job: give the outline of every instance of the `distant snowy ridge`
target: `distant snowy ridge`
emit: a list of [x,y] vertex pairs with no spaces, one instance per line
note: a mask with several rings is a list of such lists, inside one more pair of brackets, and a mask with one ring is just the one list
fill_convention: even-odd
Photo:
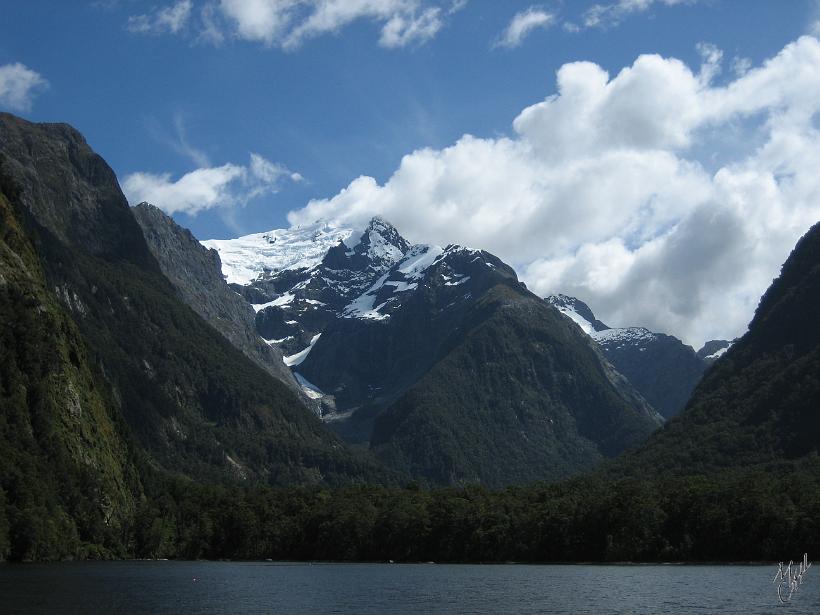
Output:
[[[584,303],[576,298],[563,295],[552,295],[545,299],[587,334],[617,371],[625,377],[663,417],[670,418],[678,414],[684,407],[707,366],[713,359],[706,358],[676,337],[638,326],[618,328],[611,328],[595,318],[591,309]],[[703,354],[716,354],[724,347],[722,342],[710,342]]]
[[576,298],[561,294],[549,295],[544,299],[571,320],[583,331],[598,343],[606,346],[637,345],[645,344],[657,338],[658,335],[643,327],[634,327],[612,328],[597,320],[588,305]]
[[649,341],[657,337],[656,334],[643,327],[630,327],[626,328],[612,328],[599,331],[593,331],[589,334],[593,339],[600,343],[632,343]]
[[217,250],[222,262],[222,270],[227,282],[243,285],[247,285],[266,273],[309,268],[316,266],[322,261],[328,250],[342,242],[349,242],[352,236],[361,236],[361,232],[347,226],[336,226],[321,220],[312,224],[295,226],[287,229],[277,229],[262,233],[253,234],[226,240],[206,240],[201,242],[205,247]]
[[567,295],[559,294],[556,294],[545,297],[545,300],[580,327],[586,334],[592,336],[594,333],[612,329],[607,325],[596,319],[588,305],[576,298]]

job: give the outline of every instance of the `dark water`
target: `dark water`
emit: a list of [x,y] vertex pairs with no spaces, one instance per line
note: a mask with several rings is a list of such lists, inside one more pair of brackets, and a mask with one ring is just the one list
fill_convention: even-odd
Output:
[[107,615],[117,613],[175,614],[180,613],[300,613],[385,614],[459,613],[642,614],[780,614],[799,615],[820,613],[820,568],[810,570],[803,585],[790,604],[780,605],[771,581],[776,570],[768,566],[554,566],[386,565],[374,564],[330,565],[198,562],[119,562],[0,566],[0,610],[2,614],[50,613]]

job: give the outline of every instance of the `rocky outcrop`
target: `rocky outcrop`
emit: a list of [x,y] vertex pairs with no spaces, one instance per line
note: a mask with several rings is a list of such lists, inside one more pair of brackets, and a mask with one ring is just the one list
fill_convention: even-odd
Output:
[[301,391],[289,369],[284,365],[281,352],[275,346],[271,347],[256,331],[254,310],[244,299],[228,286],[224,279],[218,252],[204,247],[188,230],[181,227],[158,208],[148,203],[141,203],[133,208],[133,213],[142,229],[149,248],[166,276],[177,289],[181,299],[249,358],[269,373],[295,390]]

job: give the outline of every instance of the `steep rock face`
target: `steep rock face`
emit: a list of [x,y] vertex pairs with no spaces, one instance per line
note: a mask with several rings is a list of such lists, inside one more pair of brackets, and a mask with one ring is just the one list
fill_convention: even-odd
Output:
[[149,248],[166,276],[178,290],[183,301],[253,361],[272,375],[295,390],[300,390],[290,370],[284,364],[279,349],[266,344],[256,331],[254,311],[246,301],[226,284],[222,272],[218,252],[204,248],[189,231],[179,226],[158,208],[147,203],[141,203],[132,210],[142,229]]
[[58,559],[107,552],[106,536],[117,535],[130,518],[142,491],[125,430],[103,381],[92,367],[86,345],[70,316],[50,290],[34,250],[21,223],[24,215],[7,200],[18,196],[0,172],[0,366],[0,559],[27,560]]
[[[320,258],[279,259],[284,268],[261,270],[241,291],[257,310],[257,328],[263,336],[284,349],[286,363],[296,370],[299,381],[317,395],[332,395],[337,406],[322,418],[348,440],[369,444],[390,467],[440,485],[475,481],[496,485],[567,476],[639,442],[660,423],[660,418],[621,376],[595,350],[584,335],[564,321],[519,283],[513,270],[491,254],[458,246],[409,245],[388,222],[375,217],[362,232],[335,231],[324,223],[317,223],[311,232],[317,243],[337,232],[343,239]],[[306,227],[268,233],[280,243],[301,243]],[[488,451],[507,451],[507,464],[494,464]],[[451,396],[440,394],[449,377],[460,392]],[[252,240],[241,237],[234,246],[222,244],[227,253]],[[233,267],[229,262],[223,269],[231,280]],[[312,251],[311,245],[299,248],[306,254]]]
[[0,161],[5,173],[19,187],[17,199],[39,224],[67,246],[81,249],[92,255],[114,260],[123,259],[147,269],[156,269],[156,264],[147,249],[141,233],[119,188],[115,175],[102,158],[91,150],[80,133],[66,124],[35,124],[23,121],[10,114],[0,112]]
[[635,472],[699,473],[734,467],[745,467],[805,458],[817,454],[820,444],[820,323],[820,224],[816,224],[799,242],[783,266],[781,274],[763,296],[748,330],[711,368],[695,391],[684,412],[649,440],[641,450],[623,460],[619,468]]
[[546,298],[547,302],[575,323],[597,343],[606,357],[662,416],[669,418],[679,413],[687,403],[692,392],[710,363],[706,355],[702,356],[673,336],[652,332],[642,327],[612,328],[596,319],[591,309],[583,302],[576,298],[563,295],[553,295]]
[[316,418],[287,387],[256,366],[178,298],[176,290],[162,274],[110,170],[75,131],[62,125],[32,124],[8,115],[0,115],[0,169],[14,189],[13,203],[23,213],[48,285],[81,333],[90,354],[89,361],[105,383],[111,399],[127,423],[134,438],[147,452],[156,467],[194,477],[222,480],[260,480],[274,485],[322,481],[332,483],[376,474],[372,461],[349,451]]

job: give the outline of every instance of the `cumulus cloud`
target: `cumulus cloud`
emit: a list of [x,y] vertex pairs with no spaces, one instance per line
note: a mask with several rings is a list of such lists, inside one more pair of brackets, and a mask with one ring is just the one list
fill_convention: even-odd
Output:
[[[423,43],[433,38],[443,28],[446,17],[457,12],[467,4],[466,0],[455,0],[451,3],[429,0],[209,0],[199,3],[195,28],[197,40],[213,44],[221,44],[229,37],[293,51],[309,40],[324,35],[337,33],[353,22],[364,20],[372,21],[380,26],[379,44],[388,49]],[[140,33],[178,33],[191,21],[195,8],[193,0],[183,0],[152,13],[129,17],[128,30]]]
[[555,14],[536,7],[529,8],[514,15],[514,16],[497,41],[494,46],[512,48],[520,46],[524,39],[536,29],[550,27],[556,20]]
[[0,106],[16,111],[26,111],[30,110],[34,97],[48,87],[48,83],[40,74],[20,63],[13,63],[0,66]]
[[181,31],[190,20],[193,7],[193,0],[181,0],[169,6],[157,9],[151,13],[138,15],[129,17],[126,27],[130,32],[155,35],[169,33],[175,34]]
[[406,155],[393,175],[382,185],[366,175],[356,179],[334,197],[315,200],[288,215],[292,225],[325,218],[359,225],[376,213],[390,219],[412,240],[444,244],[455,242],[490,250],[515,266],[530,288],[541,295],[560,291],[586,300],[601,319],[613,326],[641,325],[677,335],[695,346],[710,338],[731,338],[743,332],[758,301],[798,238],[820,217],[820,131],[815,120],[820,109],[820,40],[806,36],[786,46],[775,57],[717,84],[722,54],[710,45],[699,45],[703,64],[693,69],[677,59],[645,54],[613,76],[592,62],[567,63],[557,71],[557,92],[523,110],[514,121],[512,137],[484,138],[466,135],[445,149],[422,149]]
[[272,162],[252,152],[248,166],[228,164],[217,167],[198,168],[173,181],[170,173],[157,174],[138,172],[126,176],[122,184],[123,191],[132,205],[145,201],[150,202],[170,214],[181,212],[194,215],[204,210],[220,207],[231,207],[243,204],[254,198],[278,191],[283,180],[301,181],[302,177],[279,164]]

